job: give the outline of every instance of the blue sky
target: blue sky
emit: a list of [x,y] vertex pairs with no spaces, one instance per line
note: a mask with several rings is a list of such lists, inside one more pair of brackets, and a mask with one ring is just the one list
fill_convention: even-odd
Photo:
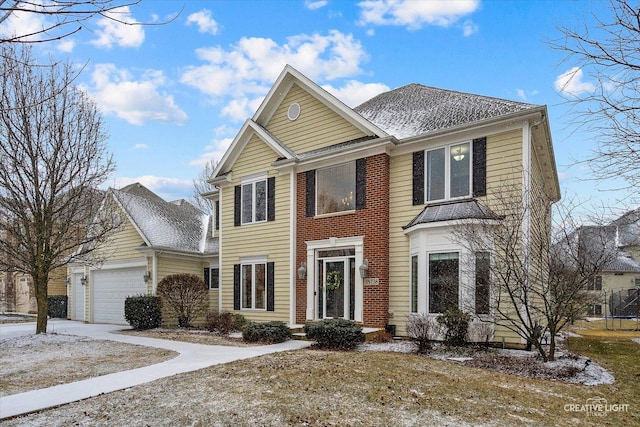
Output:
[[[411,83],[547,105],[563,193],[596,203],[618,206],[621,193],[605,191],[620,184],[584,182],[589,173],[583,166],[571,166],[573,160],[582,158],[593,146],[587,136],[569,127],[570,116],[557,87],[576,94],[590,89],[590,82],[573,63],[563,62],[564,53],[551,49],[546,42],[559,37],[558,26],[578,27],[584,19],[609,16],[608,2],[574,1],[409,1],[369,0],[360,2],[334,1],[178,1],[144,0],[139,5],[120,10],[117,18],[131,22],[170,22],[164,25],[126,26],[101,18],[88,22],[83,31],[60,41],[36,45],[37,52],[85,66],[77,82],[95,98],[105,117],[111,150],[119,168],[107,184],[118,187],[138,180],[167,200],[191,197],[193,180],[207,160],[220,158],[246,118],[251,116],[287,62],[352,107],[383,91]],[[42,24],[32,17],[14,16],[1,30],[36,28]],[[571,70],[573,78],[568,85],[565,73]]]

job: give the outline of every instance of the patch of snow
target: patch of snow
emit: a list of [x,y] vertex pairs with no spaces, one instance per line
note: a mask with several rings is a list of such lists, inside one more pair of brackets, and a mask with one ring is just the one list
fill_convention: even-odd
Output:
[[474,359],[471,357],[448,357],[447,360],[459,362],[464,362],[469,361]]
[[390,352],[409,353],[413,353],[417,352],[417,348],[416,344],[410,341],[396,341],[388,343],[371,343],[367,342],[360,344],[357,348],[358,351],[379,351]]
[[552,368],[567,367],[573,367],[581,370],[575,376],[565,379],[569,382],[574,383],[579,383],[590,386],[606,384],[612,384],[616,381],[612,374],[598,364],[583,356],[576,358],[569,357],[559,353],[555,361],[546,362],[545,366]]
[[11,348],[21,348],[30,346],[34,346],[50,344],[61,344],[93,341],[92,339],[80,336],[49,333],[44,334],[33,334],[10,338],[0,340],[0,348],[6,349]]
[[640,344],[640,338],[633,338],[632,341],[637,343]]
[[571,331],[563,331],[564,336],[569,337],[582,337],[581,335]]

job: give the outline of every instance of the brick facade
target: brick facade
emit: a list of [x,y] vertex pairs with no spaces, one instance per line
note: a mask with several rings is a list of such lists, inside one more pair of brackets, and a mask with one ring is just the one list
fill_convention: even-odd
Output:
[[[389,299],[389,177],[390,168],[389,156],[384,153],[366,158],[366,207],[346,214],[342,213],[333,216],[313,217],[306,217],[306,173],[297,173],[296,230],[296,267],[306,260],[306,241],[327,239],[331,237],[341,238],[356,236],[364,236],[364,258],[369,260],[368,277],[380,279],[378,285],[364,285],[363,290],[363,322],[366,327],[384,327],[388,321]],[[307,281],[296,278],[296,323],[304,323],[306,319]]]

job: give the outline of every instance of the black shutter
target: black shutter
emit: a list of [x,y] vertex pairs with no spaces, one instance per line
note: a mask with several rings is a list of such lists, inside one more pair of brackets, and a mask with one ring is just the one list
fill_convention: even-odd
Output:
[[275,177],[270,177],[267,181],[267,221],[275,221]]
[[240,226],[241,224],[241,193],[242,193],[240,184],[234,187],[234,226]]
[[413,205],[419,205],[424,204],[424,198],[425,172],[425,168],[424,151],[413,152]]
[[473,140],[473,196],[475,197],[486,196],[486,137]]
[[274,285],[275,279],[274,281],[275,276],[274,267],[274,262],[268,262],[267,265],[267,311],[275,311]]
[[234,283],[233,292],[234,310],[240,310],[240,268],[240,264],[234,264]]
[[221,202],[217,201],[215,203],[215,229],[218,230],[219,230],[220,226],[220,203]]
[[206,284],[207,289],[210,289],[210,270],[207,266],[206,268],[205,266],[203,274],[205,284]]
[[356,209],[358,210],[366,208],[366,158],[356,159]]
[[311,217],[315,216],[315,170],[311,170],[306,172],[306,216]]

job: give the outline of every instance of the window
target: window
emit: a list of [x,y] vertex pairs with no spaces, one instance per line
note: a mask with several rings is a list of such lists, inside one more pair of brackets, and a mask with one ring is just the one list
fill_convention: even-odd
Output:
[[425,151],[418,151],[413,153],[412,180],[412,199],[413,205],[419,205],[430,202],[467,197],[481,197],[486,195],[486,149],[487,141],[485,137],[475,139],[471,142],[460,143]]
[[316,207],[318,215],[345,211],[354,210],[356,202],[355,198],[356,184],[356,178],[355,161],[339,165],[317,170],[316,183],[317,187],[316,194],[317,194]]
[[587,289],[587,290],[600,291],[602,290],[602,276],[595,276],[592,281],[592,282],[588,284]]
[[600,304],[596,304],[595,306],[594,304],[594,308],[593,310],[595,315],[602,315],[602,306]]
[[426,153],[425,190],[425,197],[426,201],[433,201],[463,197],[467,197],[471,195],[471,167],[470,142],[458,144],[427,151]]
[[254,182],[245,184],[242,185],[242,224],[261,222],[266,221],[266,210],[267,206],[266,199],[266,193],[267,181],[264,180]]
[[204,279],[205,283],[209,289],[219,289],[219,268],[212,268],[204,267]]
[[635,281],[635,285],[636,287],[640,287],[640,278],[636,278]]
[[458,307],[459,273],[458,253],[453,252],[451,253],[445,253],[429,254],[428,269],[429,290],[428,295],[428,313],[443,313],[450,307]]
[[411,313],[418,313],[418,256],[414,254],[411,258],[411,285],[410,283],[411,288],[410,293],[411,291]]
[[234,226],[271,221],[275,221],[275,177],[265,178],[266,172],[262,177],[244,180],[241,185],[235,186],[234,195]]
[[266,263],[256,263],[254,264],[241,264],[241,293],[242,309],[266,309]]
[[490,256],[488,252],[478,252],[475,256],[475,308],[476,314],[490,314]]

